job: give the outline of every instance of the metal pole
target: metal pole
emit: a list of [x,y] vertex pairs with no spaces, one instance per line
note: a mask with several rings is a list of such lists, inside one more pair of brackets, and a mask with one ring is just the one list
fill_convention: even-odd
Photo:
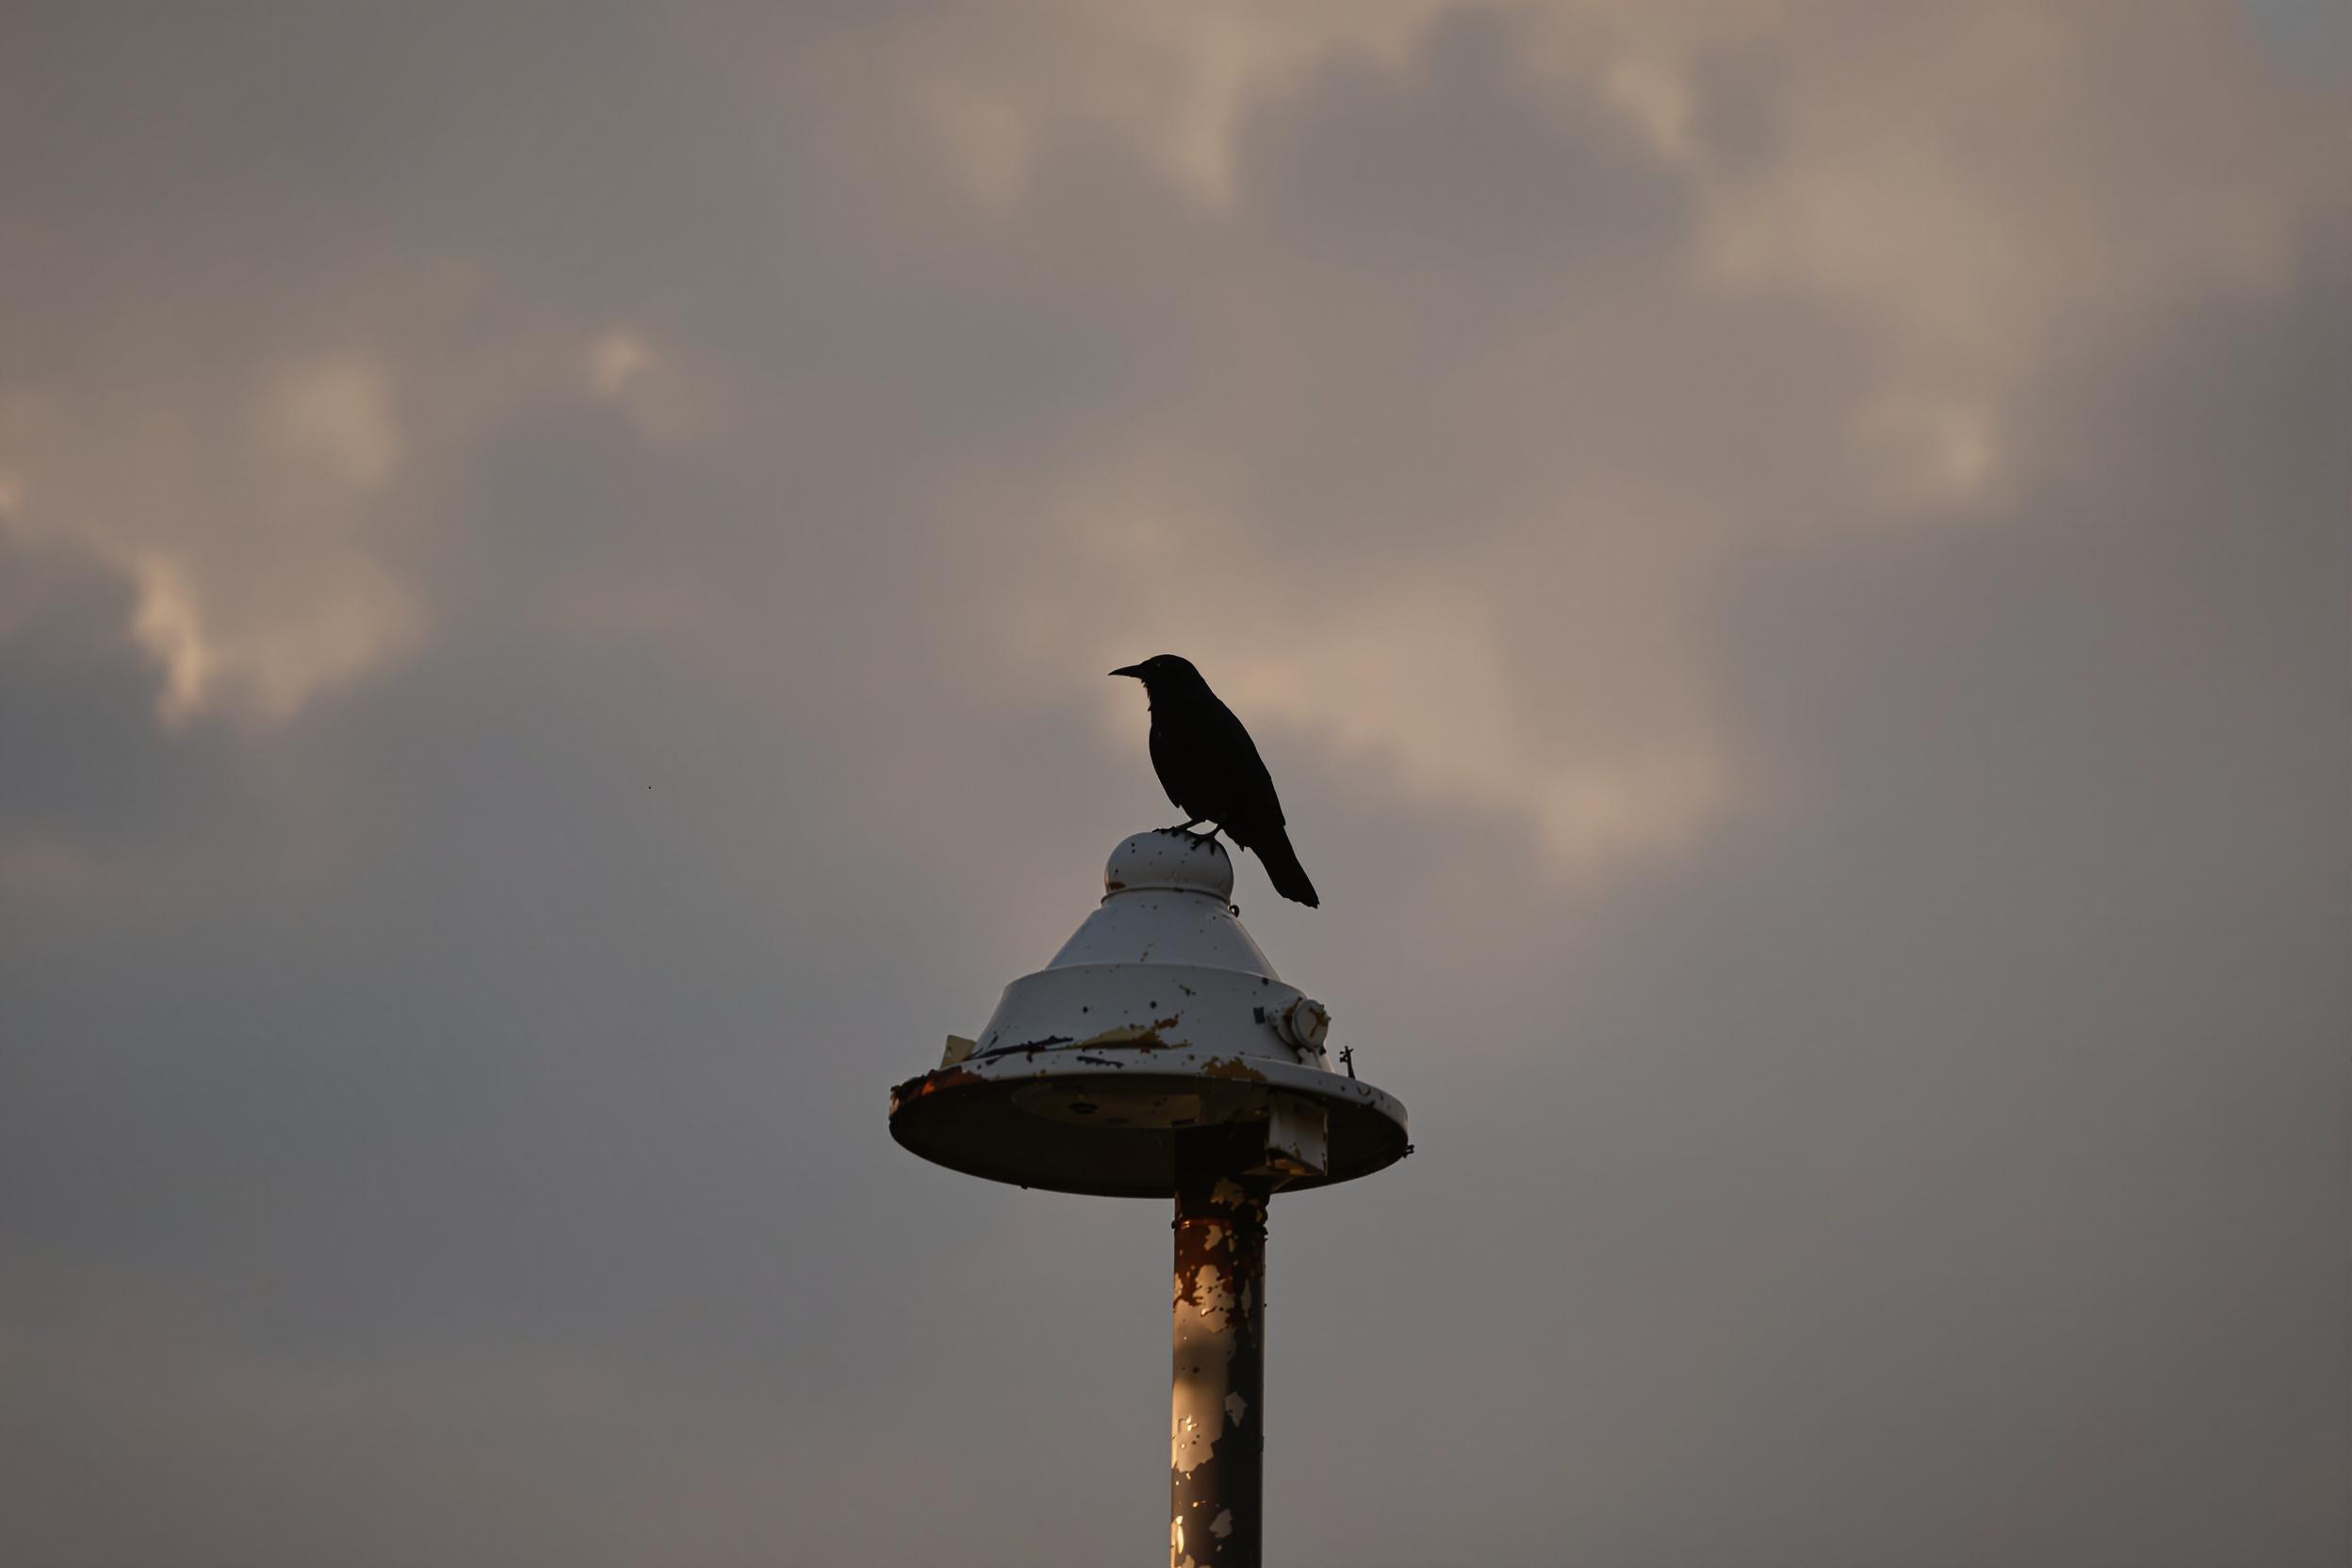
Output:
[[1180,1134],[1174,1224],[1170,1568],[1260,1568],[1263,1504],[1264,1273],[1268,1178],[1243,1173],[1266,1160],[1266,1128],[1253,1125]]

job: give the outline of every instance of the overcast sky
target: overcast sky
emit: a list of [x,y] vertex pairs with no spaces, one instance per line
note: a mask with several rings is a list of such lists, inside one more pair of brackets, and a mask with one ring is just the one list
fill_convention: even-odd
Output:
[[2352,30],[2284,0],[1199,4],[8,8],[0,25],[0,1558],[26,1568],[1083,1564],[1151,1560],[1165,1531],[1168,1226],[1159,1206],[1020,1192],[924,1166],[888,1140],[884,1099],[1086,915],[1117,839],[1167,821],[1124,662],[1184,652],[1251,724],[1325,906],[1283,905],[1245,858],[1237,899],[1255,936],[1413,1116],[1417,1155],[1376,1180],[1279,1200],[1272,1218],[1267,1548],[1282,1562],[1642,1568],[2340,1568],[2352,1545]]

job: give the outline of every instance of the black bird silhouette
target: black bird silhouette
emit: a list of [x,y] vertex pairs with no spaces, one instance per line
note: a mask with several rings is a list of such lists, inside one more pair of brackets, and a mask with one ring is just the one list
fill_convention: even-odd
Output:
[[1269,775],[1247,729],[1186,659],[1165,653],[1109,674],[1138,678],[1144,684],[1151,710],[1150,752],[1156,774],[1169,798],[1190,819],[1170,831],[1188,831],[1204,820],[1217,825],[1208,838],[1220,831],[1258,856],[1279,894],[1312,907],[1320,902],[1288,841],[1283,814]]

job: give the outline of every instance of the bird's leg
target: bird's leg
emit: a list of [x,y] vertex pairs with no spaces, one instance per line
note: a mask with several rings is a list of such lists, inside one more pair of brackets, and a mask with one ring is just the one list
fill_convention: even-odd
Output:
[[1160,832],[1169,834],[1184,834],[1191,837],[1200,837],[1189,832],[1201,819],[1198,817],[1194,817],[1180,825],[1159,830]]

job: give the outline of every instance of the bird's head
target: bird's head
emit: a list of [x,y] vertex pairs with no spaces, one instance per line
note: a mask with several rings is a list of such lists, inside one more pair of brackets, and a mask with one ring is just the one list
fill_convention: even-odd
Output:
[[1141,680],[1151,697],[1180,697],[1207,691],[1206,683],[1193,665],[1183,657],[1164,653],[1152,657],[1139,663],[1121,667],[1108,673],[1114,677],[1131,677]]

